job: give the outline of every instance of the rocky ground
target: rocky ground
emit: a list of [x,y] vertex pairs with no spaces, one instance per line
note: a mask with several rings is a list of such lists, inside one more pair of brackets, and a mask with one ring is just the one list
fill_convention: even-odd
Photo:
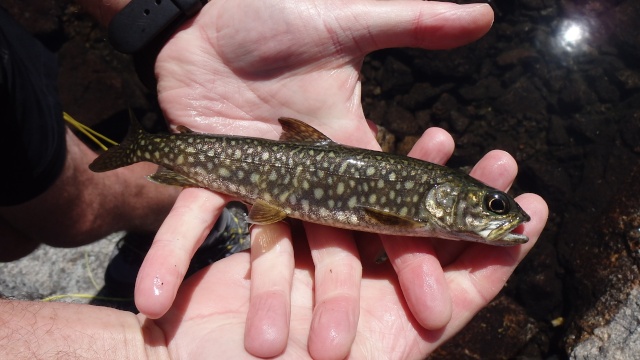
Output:
[[[367,116],[393,133],[395,150],[404,153],[426,128],[437,125],[450,131],[458,144],[450,166],[469,166],[490,149],[498,148],[510,152],[519,162],[520,172],[513,192],[537,192],[550,204],[550,220],[537,246],[523,262],[498,298],[477,316],[466,329],[432,356],[437,359],[520,358],[633,359],[640,351],[640,324],[638,267],[640,252],[640,101],[640,3],[633,0],[492,0],[497,19],[490,33],[473,45],[449,51],[426,51],[411,49],[397,49],[378,52],[368,57],[363,67],[363,101]],[[61,95],[65,110],[87,123],[109,122],[110,129],[129,107],[154,111],[153,98],[136,79],[127,58],[112,51],[104,39],[104,33],[72,5],[57,6],[47,0],[0,0],[18,19],[59,54]],[[81,249],[71,255],[56,255],[69,250],[40,249],[34,261],[13,272],[17,264],[0,265],[0,293],[32,299],[63,293],[94,291],[93,287],[72,289],[64,285],[72,278],[88,279],[85,254],[89,260],[108,257],[113,245],[105,240],[103,250]],[[39,270],[30,278],[28,267],[44,263],[43,256],[62,270]],[[95,278],[100,278],[100,266],[89,265]]]

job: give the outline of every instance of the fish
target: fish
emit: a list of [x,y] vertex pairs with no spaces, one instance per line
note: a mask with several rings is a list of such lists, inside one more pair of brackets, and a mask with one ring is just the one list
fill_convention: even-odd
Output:
[[277,119],[283,130],[278,140],[232,135],[198,133],[180,125],[177,133],[150,134],[132,117],[129,131],[123,142],[98,156],[88,167],[95,172],[108,171],[140,162],[151,162],[159,165],[158,171],[147,177],[152,181],[167,185],[204,188],[230,196],[251,205],[247,219],[250,224],[272,224],[288,217],[339,228],[382,234],[438,238],[469,241],[502,246],[522,244],[528,242],[528,237],[513,230],[531,219],[511,196],[479,181],[459,170],[405,156],[343,145],[335,142],[318,130],[300,120],[284,117]]

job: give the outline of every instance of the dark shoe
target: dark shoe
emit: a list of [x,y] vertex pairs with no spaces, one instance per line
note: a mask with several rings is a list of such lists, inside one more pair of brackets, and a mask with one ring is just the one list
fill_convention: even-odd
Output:
[[[235,253],[250,248],[250,241],[246,222],[238,219],[242,210],[236,209],[230,210],[225,208],[211,231],[192,259],[185,278],[216,261]],[[142,263],[153,241],[153,236],[142,236],[134,234],[128,234],[117,243],[105,272],[105,288],[103,292],[110,296],[126,298],[133,297],[136,278]],[[231,212],[237,212],[238,216]]]

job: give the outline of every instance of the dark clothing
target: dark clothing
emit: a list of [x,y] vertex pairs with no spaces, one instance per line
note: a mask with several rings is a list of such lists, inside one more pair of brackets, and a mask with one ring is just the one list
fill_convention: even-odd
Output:
[[56,86],[57,66],[55,55],[50,52],[37,40],[16,22],[11,17],[4,9],[0,8],[0,124],[0,163],[2,168],[0,178],[0,206],[17,205],[32,199],[44,192],[52,185],[61,173],[66,157],[66,128],[64,124]]

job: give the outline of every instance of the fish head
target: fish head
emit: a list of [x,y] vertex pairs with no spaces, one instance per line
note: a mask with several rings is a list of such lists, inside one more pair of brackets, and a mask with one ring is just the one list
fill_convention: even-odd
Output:
[[494,245],[504,246],[522,244],[528,241],[527,236],[513,232],[519,225],[530,220],[529,216],[515,201],[511,196],[503,192],[480,183],[462,186],[449,183],[437,185],[428,192],[423,203],[424,211],[430,219],[437,233],[442,233],[442,237],[453,239],[479,242]]

